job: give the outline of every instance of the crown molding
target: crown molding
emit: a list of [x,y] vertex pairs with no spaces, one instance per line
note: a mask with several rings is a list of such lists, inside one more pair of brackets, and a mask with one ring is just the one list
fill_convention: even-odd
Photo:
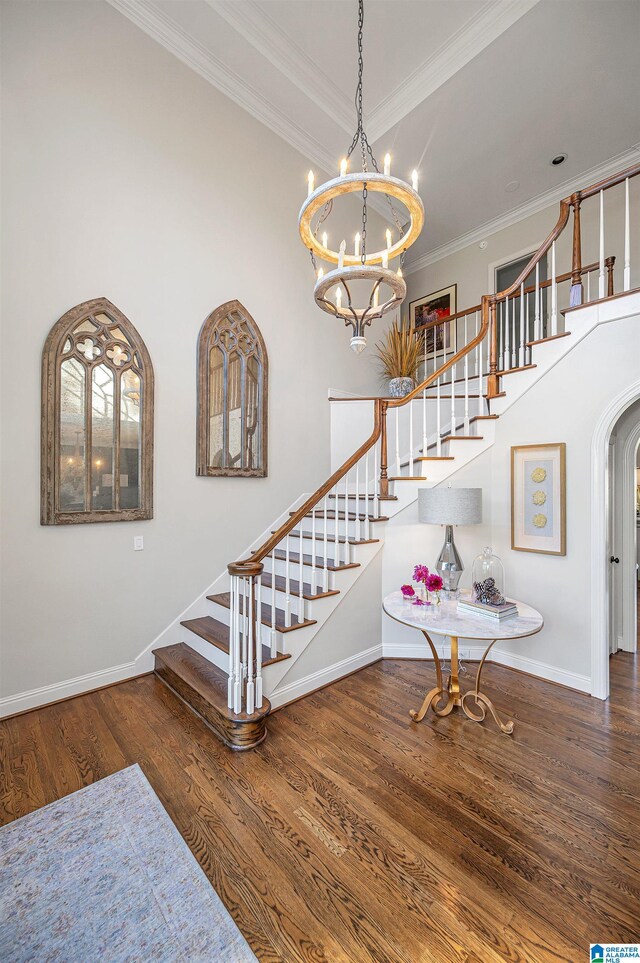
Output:
[[627,167],[639,162],[640,144],[636,144],[628,150],[612,157],[607,161],[580,174],[535,197],[516,208],[504,214],[485,222],[472,230],[420,256],[406,264],[404,268],[405,277],[431,265],[535,214],[556,203],[577,190],[583,189],[593,183],[617,173]]
[[372,141],[376,142],[401,120],[432,94],[537,4],[540,0],[489,0],[474,18],[457,31],[427,60],[421,64],[370,112],[367,125]]
[[210,7],[242,36],[261,55],[347,133],[352,134],[354,129],[354,110],[352,102],[332,80],[314,64],[309,59],[295,41],[288,37],[264,10],[264,6],[252,0],[246,0],[241,4],[233,0],[204,0]]
[[259,121],[263,123],[303,155],[311,160],[327,173],[335,169],[335,157],[310,135],[258,91],[213,54],[187,34],[175,21],[160,10],[149,0],[107,0],[107,2],[184,63]]

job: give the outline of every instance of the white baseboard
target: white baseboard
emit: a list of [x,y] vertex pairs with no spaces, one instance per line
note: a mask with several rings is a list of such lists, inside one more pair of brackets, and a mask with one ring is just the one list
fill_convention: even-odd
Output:
[[[591,693],[591,677],[555,667],[540,661],[493,649],[489,657],[489,661],[497,664],[516,669],[544,680],[553,682],[584,693]],[[410,659],[431,659],[431,654],[425,643],[383,643],[382,650],[383,658]],[[462,657],[472,661],[479,661],[484,651],[483,646],[467,646],[462,643],[459,651],[466,653]],[[442,658],[449,658],[449,646],[437,645],[437,651]]]
[[131,678],[150,670],[153,666],[139,660],[123,664],[6,697],[0,699],[0,719],[9,716],[81,694],[86,692]]
[[281,707],[309,693],[341,678],[380,659],[382,655],[382,644],[377,644],[339,662],[310,674],[298,680],[282,686],[275,692],[268,695],[273,709]]

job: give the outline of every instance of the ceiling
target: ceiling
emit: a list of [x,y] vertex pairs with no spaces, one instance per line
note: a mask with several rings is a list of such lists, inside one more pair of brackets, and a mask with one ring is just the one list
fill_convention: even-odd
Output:
[[[640,139],[640,63],[636,46],[640,35],[640,4],[631,0],[369,0],[365,5],[364,52],[364,124],[377,156],[392,152],[392,172],[406,179],[416,166],[426,213],[424,233],[410,251],[409,271],[550,203],[579,186],[639,159]],[[353,0],[107,0],[142,29],[308,157],[319,172],[335,173],[355,130],[354,94],[357,75],[357,3]],[[561,152],[568,155],[562,167],[551,167],[550,159]]]

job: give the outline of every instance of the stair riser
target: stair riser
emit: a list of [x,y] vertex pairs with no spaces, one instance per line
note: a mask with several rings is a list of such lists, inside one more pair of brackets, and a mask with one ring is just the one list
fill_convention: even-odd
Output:
[[[355,520],[347,520],[347,537],[352,539],[361,538],[377,538],[380,534],[376,530],[381,523],[376,523],[360,521],[359,530]],[[316,517],[316,535],[318,540],[324,540],[325,524],[325,517]],[[336,530],[336,519],[326,518],[326,531],[329,536],[334,535]],[[345,536],[345,519],[337,519],[339,537]],[[310,532],[312,520],[310,516],[304,518],[304,529]],[[290,543],[292,549],[299,539],[292,538]],[[354,511],[354,505],[350,503],[350,511]]]
[[[328,582],[325,581],[325,569],[316,567],[316,585],[322,588],[327,585],[329,590],[334,588],[334,572],[328,572]],[[284,577],[286,574],[286,566],[284,560],[275,560],[275,574]],[[300,576],[300,567],[298,563],[291,563],[290,568],[290,578],[298,580]],[[309,583],[311,579],[311,566],[303,565],[305,582]],[[273,571],[273,564],[271,558],[265,560],[264,565],[266,571]],[[316,555],[320,556],[321,552],[317,550]],[[331,546],[330,548],[330,558],[331,556]]]

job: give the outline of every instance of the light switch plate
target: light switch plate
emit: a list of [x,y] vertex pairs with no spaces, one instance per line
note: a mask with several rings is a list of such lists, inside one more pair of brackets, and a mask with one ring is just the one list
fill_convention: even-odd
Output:
[[134,536],[134,551],[140,551],[144,549],[144,540],[142,535],[138,536]]

